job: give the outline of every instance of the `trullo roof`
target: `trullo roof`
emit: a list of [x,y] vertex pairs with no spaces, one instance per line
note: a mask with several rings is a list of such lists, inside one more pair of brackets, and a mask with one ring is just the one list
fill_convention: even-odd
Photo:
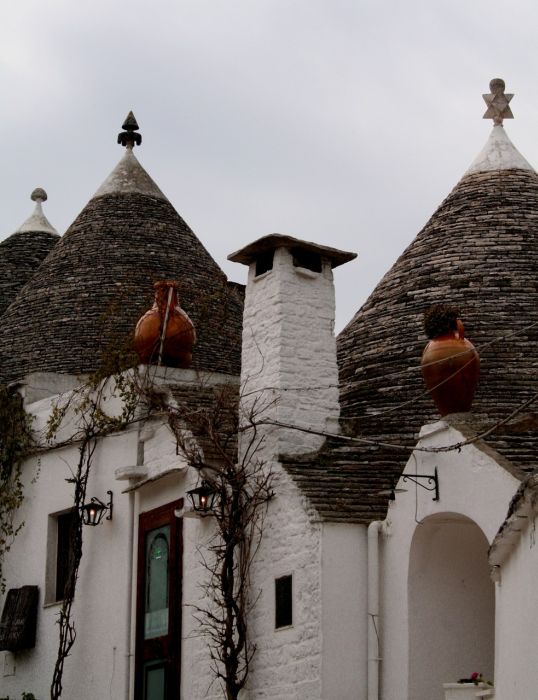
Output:
[[41,263],[59,239],[58,233],[45,216],[42,209],[42,202],[47,199],[47,193],[41,188],[37,188],[32,192],[31,199],[36,202],[34,210],[30,217],[10,236],[0,243],[0,314],[2,314],[35,272]]
[[34,277],[24,288],[3,317],[0,345],[3,380],[17,379],[32,371],[44,371],[79,374],[91,372],[101,365],[104,356],[113,346],[121,347],[131,339],[137,318],[152,305],[154,281],[161,279],[178,280],[180,302],[195,324],[198,338],[193,363],[194,368],[239,374],[242,301],[236,287],[229,284],[223,272],[144,169],[132,152],[134,134],[125,134],[127,150],[120,162],[79,215]]
[[[349,434],[373,440],[372,444],[350,445],[338,440],[330,441],[322,453],[314,459],[291,460],[286,466],[325,519],[350,520],[365,522],[384,517],[388,497],[379,492],[390,487],[391,481],[397,479],[409,457],[409,451],[385,448],[381,443],[412,446],[422,425],[439,417],[425,390],[420,371],[420,358],[427,340],[422,327],[424,310],[436,303],[448,303],[460,307],[467,335],[481,354],[481,378],[472,411],[482,427],[507,417],[538,390],[538,175],[509,140],[501,124],[495,125],[483,151],[406,250],[400,256],[337,339],[341,389],[342,430]],[[536,465],[537,421],[520,415],[486,440],[517,468],[529,469]],[[536,410],[534,403],[525,412]]]

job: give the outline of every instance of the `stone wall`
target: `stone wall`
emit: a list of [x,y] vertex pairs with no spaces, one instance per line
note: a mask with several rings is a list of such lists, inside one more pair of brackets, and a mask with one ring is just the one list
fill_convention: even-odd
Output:
[[[294,266],[291,254],[285,247],[274,251],[273,269],[256,277],[254,263],[250,268],[245,303],[242,360],[242,391],[245,398],[245,406],[250,406],[261,417],[318,430],[336,429],[339,414],[338,393],[338,375],[336,363],[336,344],[334,336],[334,296],[333,277],[330,263],[324,260],[321,273]],[[276,442],[269,452],[303,452],[318,449],[325,439],[293,430],[271,431]]]
[[[311,520],[315,516],[308,508],[295,485],[284,471],[274,464],[277,477],[274,485],[275,499],[271,502],[264,526],[264,537],[254,565],[252,592],[254,597],[259,596],[251,618],[251,640],[257,647],[249,684],[249,700],[273,699],[278,700],[314,700],[322,698],[321,681],[322,640],[321,629],[321,546],[322,524]],[[293,604],[293,626],[275,629],[275,578],[292,574]]]

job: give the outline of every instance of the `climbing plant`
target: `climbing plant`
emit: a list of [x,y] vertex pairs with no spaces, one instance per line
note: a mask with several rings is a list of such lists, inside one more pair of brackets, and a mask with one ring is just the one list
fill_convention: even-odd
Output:
[[31,428],[31,419],[24,409],[22,398],[17,391],[0,384],[0,591],[5,592],[5,580],[3,572],[3,562],[5,554],[9,551],[17,534],[23,526],[22,522],[16,523],[15,516],[23,501],[23,484],[21,478],[21,469],[24,459],[31,453],[35,446]]
[[[83,384],[55,405],[50,414],[46,436],[49,444],[55,444],[55,438],[66,423],[73,424],[72,432],[59,444],[78,443],[78,458],[76,467],[67,481],[74,486],[72,506],[73,520],[70,537],[71,564],[63,592],[63,598],[57,622],[59,629],[58,648],[50,691],[50,700],[59,700],[63,691],[63,677],[65,662],[76,640],[76,631],[72,611],[83,551],[83,532],[82,507],[86,501],[86,491],[95,452],[99,439],[111,433],[123,430],[133,420],[140,399],[134,370],[126,370],[123,361],[116,365],[103,366]],[[119,414],[105,411],[105,402],[112,394],[121,400],[121,410]],[[116,370],[116,374],[108,375],[111,368]]]
[[[236,700],[247,682],[256,647],[249,635],[249,616],[258,598],[258,593],[253,590],[251,573],[254,559],[262,541],[265,515],[273,493],[274,472],[260,456],[263,439],[254,410],[242,418],[239,426],[237,391],[227,388],[213,391],[212,401],[204,406],[193,406],[186,402],[169,401],[165,394],[157,395],[176,440],[180,452],[216,497],[212,512],[214,527],[209,543],[199,550],[200,562],[207,575],[201,583],[205,602],[194,607],[202,635],[207,639],[213,679],[221,682],[226,700]],[[242,449],[237,451],[238,434],[244,434]],[[214,455],[211,461],[206,460],[208,454]]]

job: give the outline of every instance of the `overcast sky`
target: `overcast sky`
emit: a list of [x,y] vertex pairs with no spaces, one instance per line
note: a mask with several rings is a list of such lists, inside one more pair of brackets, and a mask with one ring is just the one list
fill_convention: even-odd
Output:
[[31,212],[30,191],[40,185],[50,194],[44,212],[62,234],[122,156],[115,139],[128,110],[133,109],[144,139],[137,157],[232,280],[245,281],[245,268],[226,261],[227,254],[264,234],[278,232],[358,252],[358,259],[337,271],[337,329],[348,321],[462,175],[488,137],[492,123],[481,119],[485,109],[481,95],[493,77],[505,78],[515,120],[504,123],[513,142],[532,164],[537,165],[538,86],[537,57],[538,6],[535,0],[423,0],[163,0],[119,2],[112,0],[1,0],[0,11],[0,239],[11,234]]

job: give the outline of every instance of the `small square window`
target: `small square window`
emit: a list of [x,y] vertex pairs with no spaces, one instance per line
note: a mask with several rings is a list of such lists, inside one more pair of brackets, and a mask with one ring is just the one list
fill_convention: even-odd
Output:
[[293,625],[293,612],[292,589],[292,574],[275,579],[275,629]]

